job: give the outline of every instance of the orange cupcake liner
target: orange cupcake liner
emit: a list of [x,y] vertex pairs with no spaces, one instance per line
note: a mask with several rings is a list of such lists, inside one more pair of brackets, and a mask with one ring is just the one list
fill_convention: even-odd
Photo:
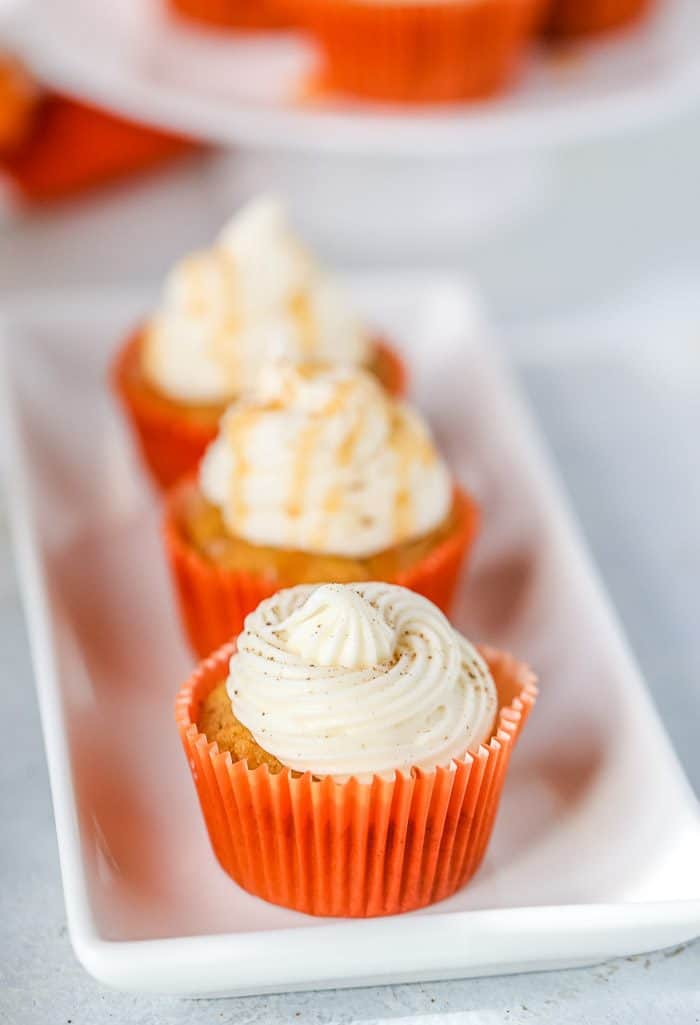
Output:
[[171,10],[178,15],[194,21],[221,28],[265,29],[285,27],[291,23],[287,16],[284,3],[279,0],[168,0]]
[[652,4],[652,0],[554,0],[546,25],[546,32],[551,35],[567,37],[592,34],[624,26],[637,20],[647,13]]
[[[165,548],[175,587],[182,623],[191,647],[199,658],[205,657],[242,631],[245,617],[265,599],[283,588],[296,585],[299,581],[282,579],[274,573],[265,576],[245,571],[219,567],[202,556],[183,535],[179,517],[183,494],[192,484],[188,478],[172,491],[167,500],[163,529]],[[387,582],[404,586],[425,596],[446,613],[450,610],[463,564],[477,535],[480,518],[480,511],[470,496],[456,488],[453,496],[459,511],[458,524],[452,534],[435,547],[425,558]]]
[[322,87],[372,99],[401,102],[444,102],[488,96],[504,87],[513,74],[527,41],[536,31],[547,0],[445,0],[441,3],[368,2],[361,0],[297,0],[300,21],[314,36],[323,52]]
[[245,762],[235,761],[198,731],[197,722],[202,701],[226,676],[235,644],[230,642],[204,662],[179,692],[176,703],[176,720],[213,849],[222,868],[245,890],[272,903],[317,916],[370,917],[411,911],[447,898],[466,883],[479,868],[491,836],[511,753],[537,697],[536,678],[529,668],[508,655],[486,647],[479,648],[496,682],[501,710],[492,739],[448,768],[397,774],[391,780],[375,776],[369,784],[352,779],[343,784],[285,770],[273,775],[266,765],[250,770]]
[[112,383],[133,429],[140,453],[156,484],[164,490],[172,486],[180,479],[195,470],[206,449],[217,433],[217,425],[195,422],[179,413],[175,404],[164,403],[146,389],[137,385],[134,371],[139,365],[143,333],[137,329],[119,352],[112,368]]
[[[112,367],[112,384],[133,429],[142,458],[158,488],[169,489],[182,478],[195,471],[207,447],[216,437],[219,425],[194,421],[181,413],[176,403],[165,402],[148,389],[138,385],[138,371],[143,334],[140,329],[134,332],[119,351]],[[408,385],[408,374],[406,365],[394,348],[378,336],[372,343],[384,369],[384,385],[387,391],[398,397],[404,395]]]

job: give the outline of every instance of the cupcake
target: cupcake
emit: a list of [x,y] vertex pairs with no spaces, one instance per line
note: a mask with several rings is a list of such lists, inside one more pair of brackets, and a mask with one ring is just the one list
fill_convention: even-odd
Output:
[[526,45],[538,26],[546,0],[345,0],[298,0],[301,21],[315,37],[323,54],[322,82],[328,89],[367,98],[401,102],[443,102],[485,97],[502,89],[513,76]]
[[402,393],[405,387],[405,373],[400,359],[381,339],[370,337],[336,279],[321,269],[292,234],[280,203],[263,198],[246,207],[227,225],[213,248],[187,256],[171,272],[159,308],[144,327],[140,328],[120,351],[112,371],[114,384],[138,439],[146,463],[157,483],[166,488],[186,473],[194,471],[206,447],[216,435],[219,419],[228,403],[254,383],[261,369],[274,359],[319,364],[367,367],[391,392]]
[[554,0],[546,25],[547,32],[551,35],[565,37],[589,35],[625,26],[642,17],[650,9],[652,0]]
[[270,902],[315,915],[367,917],[413,910],[446,898],[466,883],[480,865],[491,834],[512,749],[536,697],[535,677],[526,666],[495,650],[474,648],[430,601],[404,588],[372,582],[349,585],[298,586],[269,597],[247,618],[243,634],[204,662],[178,693],[176,718],[215,854],[224,870],[244,889]]
[[230,29],[262,29],[279,28],[289,24],[289,19],[285,16],[284,0],[168,0],[169,6],[174,13],[191,21],[214,27]]
[[168,496],[165,521],[165,539],[187,634],[197,655],[205,656],[242,629],[244,618],[263,599],[283,587],[327,581],[346,582],[378,579],[409,586],[448,610],[465,553],[474,539],[479,515],[473,501],[454,484],[421,416],[404,402],[390,397],[371,374],[359,369],[284,365],[267,368],[254,390],[230,406],[222,420],[219,435],[206,452],[197,476],[181,481]]

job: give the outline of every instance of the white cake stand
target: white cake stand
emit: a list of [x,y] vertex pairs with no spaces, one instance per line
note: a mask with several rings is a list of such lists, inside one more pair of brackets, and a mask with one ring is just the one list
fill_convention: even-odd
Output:
[[[511,94],[478,104],[409,109],[361,104],[342,99],[313,102],[302,98],[317,57],[312,47],[298,36],[223,35],[181,26],[166,17],[157,0],[0,0],[2,36],[18,47],[51,85],[154,125],[183,132],[205,141],[239,147],[222,183],[234,202],[251,190],[274,188],[287,194],[293,206],[352,252],[367,255],[368,239],[375,254],[424,245],[434,258],[436,247],[492,230],[531,208],[550,182],[551,166],[544,157],[552,147],[619,133],[651,124],[695,102],[700,96],[700,0],[660,0],[657,12],[646,24],[608,39],[533,55]],[[357,219],[358,207],[365,211],[364,224]]]

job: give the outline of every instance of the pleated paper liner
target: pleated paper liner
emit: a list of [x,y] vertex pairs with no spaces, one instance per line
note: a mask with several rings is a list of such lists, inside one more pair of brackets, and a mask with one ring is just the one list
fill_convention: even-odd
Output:
[[177,15],[190,21],[215,28],[253,30],[282,28],[291,24],[286,7],[286,0],[167,0],[171,10]]
[[216,437],[220,411],[213,407],[208,415],[192,416],[184,406],[158,395],[145,381],[141,372],[141,351],[144,332],[136,330],[118,353],[112,368],[112,383],[131,425],[143,460],[156,484],[163,489],[170,487],[185,475],[194,471],[210,442]]
[[364,0],[287,0],[298,12],[298,21],[313,34],[324,56],[320,79],[325,90],[392,102],[425,103],[456,101],[488,96],[504,88],[516,73],[520,58],[538,28],[544,12],[546,0],[443,0],[439,2],[368,2]]
[[[195,414],[181,404],[158,395],[144,380],[140,367],[143,332],[137,329],[130,337],[118,353],[112,368],[112,383],[133,430],[144,463],[155,483],[161,489],[169,489],[182,478],[195,471],[207,447],[216,437],[222,409],[217,407],[204,408]],[[380,337],[373,340],[375,366],[383,386],[393,395],[400,396],[407,390],[408,376],[405,364],[395,349]]]
[[[300,580],[282,579],[273,570],[265,576],[245,571],[219,567],[199,553],[183,534],[181,517],[188,493],[195,484],[189,479],[181,482],[168,496],[164,521],[164,540],[185,633],[194,652],[199,657],[205,657],[242,630],[245,618],[263,600],[283,588],[298,584]],[[462,566],[476,537],[480,516],[478,507],[466,493],[455,488],[454,499],[457,509],[457,521],[452,532],[425,557],[406,570],[385,581],[406,587],[427,597],[447,614],[450,610]]]
[[653,0],[553,0],[545,27],[546,34],[561,37],[574,37],[594,34],[622,27],[633,23],[648,13],[652,6]]
[[266,765],[252,770],[208,740],[196,727],[201,704],[211,690],[226,678],[235,643],[228,644],[202,664],[180,691],[176,703],[176,719],[214,852],[224,870],[245,890],[274,904],[319,916],[368,917],[411,911],[444,899],[463,886],[479,868],[491,835],[513,747],[538,695],[532,670],[510,656],[490,648],[480,648],[497,685],[500,708],[496,730],[490,741],[451,767],[396,775],[392,781],[375,776],[370,784],[352,779],[344,784],[288,771],[272,774]]

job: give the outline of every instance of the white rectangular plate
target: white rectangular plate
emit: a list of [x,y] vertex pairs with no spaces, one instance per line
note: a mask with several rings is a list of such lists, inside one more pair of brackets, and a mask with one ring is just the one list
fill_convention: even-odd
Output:
[[510,649],[531,662],[541,677],[541,697],[514,760],[488,859],[470,886],[441,905],[400,918],[353,922],[318,920],[270,906],[242,892],[223,874],[211,854],[173,721],[173,697],[191,664],[179,630],[158,537],[158,508],[134,457],[129,438],[105,383],[112,350],[141,310],[138,298],[115,297],[25,309],[6,330],[8,477],[20,574],[29,624],[53,796],[69,928],[77,956],[96,978],[123,989],[192,995],[217,995],[481,975],[586,963],[684,941],[700,933],[700,816],[695,802],[581,543],[532,423],[507,373],[487,343],[473,294],[459,280],[435,275],[381,275],[352,281],[367,314],[401,343],[414,372],[415,393],[459,477],[479,497],[485,526],[456,611],[457,624],[470,635]]

